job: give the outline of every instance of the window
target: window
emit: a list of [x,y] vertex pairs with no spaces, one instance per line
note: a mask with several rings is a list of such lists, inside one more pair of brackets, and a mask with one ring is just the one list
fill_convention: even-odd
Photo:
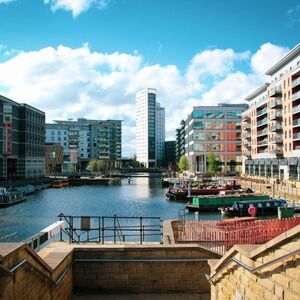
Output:
[[192,118],[197,119],[197,118],[202,119],[203,119],[205,114],[203,113],[205,112],[198,110],[196,110],[192,112]]

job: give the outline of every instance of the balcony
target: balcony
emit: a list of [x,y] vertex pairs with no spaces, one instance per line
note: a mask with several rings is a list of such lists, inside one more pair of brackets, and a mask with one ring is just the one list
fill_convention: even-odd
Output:
[[251,124],[245,124],[243,128],[243,129],[248,131],[251,130]]
[[281,86],[276,86],[276,87],[269,90],[269,97],[274,97],[272,96],[280,95],[281,93]]
[[300,105],[298,105],[292,108],[294,109],[292,110],[293,114],[299,113],[300,111]]
[[268,123],[268,119],[266,118],[263,119],[257,122],[257,127],[259,127],[267,124]]
[[293,134],[293,139],[296,140],[300,140],[300,133],[297,133]]
[[271,132],[275,131],[282,130],[282,125],[279,123],[275,124],[274,124],[269,127],[269,129]]
[[270,149],[270,153],[273,154],[279,155],[283,155],[283,148],[281,147],[275,147],[274,149]]
[[268,150],[268,148],[265,149],[261,150],[258,150],[257,152],[258,154],[269,153]]
[[300,91],[292,95],[292,101],[294,101],[300,99]]
[[257,142],[257,145],[261,146],[265,146],[268,145],[268,139],[266,138],[262,140]]
[[246,139],[252,138],[251,137],[251,136],[250,132],[244,132],[243,134],[243,138]]
[[244,143],[243,141],[243,146],[246,148],[251,148],[251,143],[247,141],[245,141]]
[[251,121],[250,120],[250,116],[248,115],[243,115],[242,117],[242,121],[245,122]]
[[296,86],[300,85],[300,77],[292,81],[292,87],[296,87]]
[[260,130],[262,131],[257,131],[257,137],[265,135],[269,134],[268,133],[267,127],[266,129]]
[[283,138],[282,135],[278,135],[271,137],[270,140],[271,143],[282,143],[283,142]]
[[276,98],[272,100],[271,101],[269,105],[269,108],[273,108],[278,106],[282,106],[282,102],[281,98]]
[[271,120],[277,119],[282,117],[282,113],[280,109],[279,111],[277,108],[277,110],[270,112],[269,117],[270,121]]
[[251,151],[249,150],[243,150],[242,154],[247,157],[250,157],[251,155]]
[[293,121],[293,127],[297,127],[300,126],[300,119],[297,119]]
[[261,116],[265,114],[267,114],[267,108],[264,108],[264,109],[257,111],[257,117]]

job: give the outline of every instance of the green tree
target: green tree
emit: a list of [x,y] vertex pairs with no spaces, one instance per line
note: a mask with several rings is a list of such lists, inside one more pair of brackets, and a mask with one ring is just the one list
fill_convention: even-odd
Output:
[[97,160],[96,163],[98,173],[99,171],[103,171],[101,172],[105,171],[106,167],[106,162],[103,160]]
[[92,173],[93,171],[93,174],[96,170],[97,172],[98,165],[96,160],[91,160],[89,163],[89,167]]
[[188,161],[186,157],[187,156],[182,155],[180,158],[179,163],[179,168],[181,172],[186,171],[187,171],[189,167],[188,165]]
[[214,153],[212,152],[211,151],[208,155],[207,159],[208,165],[208,171],[209,173],[213,173],[214,174],[218,172],[218,166],[219,164]]
[[135,153],[131,159],[130,164],[133,168],[137,168],[141,165],[140,164],[137,160],[137,157]]

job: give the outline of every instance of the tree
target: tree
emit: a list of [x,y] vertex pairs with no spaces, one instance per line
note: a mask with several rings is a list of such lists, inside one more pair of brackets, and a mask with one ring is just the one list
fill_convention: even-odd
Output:
[[92,173],[93,171],[93,174],[96,170],[97,172],[98,164],[97,166],[97,161],[95,160],[91,160],[89,163],[89,167]]
[[137,161],[137,157],[135,153],[131,159],[130,165],[134,168],[138,168],[140,165],[141,164]]
[[106,167],[106,162],[103,160],[97,160],[96,163],[98,173],[99,171],[103,171],[101,172],[105,171]]
[[181,172],[189,170],[188,169],[188,161],[186,157],[187,156],[182,155],[180,158],[179,163],[179,168]]
[[209,173],[213,173],[213,174],[217,173],[218,169],[218,162],[214,153],[212,152],[211,151],[208,155],[207,159],[208,165],[208,171]]

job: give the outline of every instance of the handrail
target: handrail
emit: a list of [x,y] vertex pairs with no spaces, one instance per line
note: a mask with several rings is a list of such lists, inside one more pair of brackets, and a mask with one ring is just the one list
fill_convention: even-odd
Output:
[[219,271],[209,278],[208,281],[212,282],[213,284],[213,278],[215,277],[222,271],[226,268],[229,263],[233,261],[234,262],[251,273],[256,273],[260,271],[262,269],[266,267],[274,264],[291,256],[298,255],[296,254],[300,253],[300,249],[298,249],[293,251],[276,258],[260,265],[254,268],[252,268],[248,266],[239,260],[233,257],[226,262]]

